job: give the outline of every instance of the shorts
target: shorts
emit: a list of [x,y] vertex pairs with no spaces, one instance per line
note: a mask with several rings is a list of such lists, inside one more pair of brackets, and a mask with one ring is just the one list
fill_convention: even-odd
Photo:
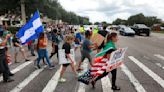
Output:
[[18,47],[14,47],[14,49],[15,53],[19,53],[21,51],[26,51],[22,48]]
[[82,55],[81,59],[82,63],[85,59],[86,58],[90,61],[88,62],[92,62],[92,59],[90,53],[86,51],[81,51],[81,55]]
[[63,64],[62,63],[63,67],[67,67],[71,64],[69,63],[67,64]]

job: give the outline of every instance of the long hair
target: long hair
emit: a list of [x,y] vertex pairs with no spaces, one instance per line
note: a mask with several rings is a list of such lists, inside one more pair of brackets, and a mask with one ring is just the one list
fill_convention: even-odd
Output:
[[41,34],[40,32],[39,39],[39,40],[44,38],[45,34],[42,32]]
[[109,34],[108,35],[106,40],[108,40],[106,42],[112,41],[112,38],[117,36],[117,33],[113,32]]
[[44,39],[45,34],[43,32],[39,34],[39,36],[37,44],[37,51],[39,48],[39,44],[41,43],[39,43],[41,39]]

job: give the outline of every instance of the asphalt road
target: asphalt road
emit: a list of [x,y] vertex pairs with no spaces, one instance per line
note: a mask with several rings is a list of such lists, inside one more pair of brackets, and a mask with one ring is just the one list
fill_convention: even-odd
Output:
[[[125,57],[124,61],[124,65],[119,68],[118,67],[117,76],[117,85],[121,87],[121,90],[118,92],[164,92],[164,39],[164,35],[162,34],[152,33],[150,37],[138,36],[133,37],[129,37],[119,36],[118,48],[119,47],[128,47],[128,50]],[[60,70],[60,65],[58,65],[55,55],[53,58],[51,62],[55,64],[55,68],[52,70],[50,70],[42,64],[42,69],[36,69],[33,64],[33,61],[28,62],[24,62],[22,59],[21,53],[19,57],[20,63],[10,65],[11,69],[15,74],[16,75],[12,78],[16,80],[15,81],[10,83],[6,83],[0,82],[0,92],[54,92],[114,92],[110,89],[111,83],[110,85],[111,74],[108,75],[110,76],[105,77],[101,80],[99,80],[96,84],[96,88],[92,89],[91,85],[85,85],[77,81],[70,67],[69,66],[67,70],[64,75],[64,76],[67,80],[67,82],[63,83],[59,83],[58,81]],[[80,59],[80,55],[79,50],[77,50],[75,56],[76,54],[76,61],[77,63]],[[89,66],[86,60],[82,66],[86,68],[89,67]],[[27,51],[28,57],[32,60],[33,60],[37,57],[31,57]],[[51,48],[49,48],[50,52]],[[10,52],[13,53],[13,51]]]

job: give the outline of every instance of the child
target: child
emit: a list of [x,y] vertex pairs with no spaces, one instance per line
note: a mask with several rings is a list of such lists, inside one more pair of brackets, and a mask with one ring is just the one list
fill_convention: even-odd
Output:
[[76,77],[77,75],[74,64],[74,62],[70,55],[71,49],[71,45],[73,41],[74,37],[73,39],[73,36],[69,36],[71,35],[67,36],[66,35],[65,42],[63,45],[62,49],[66,50],[65,51],[66,57],[69,62],[70,60],[70,63],[61,65],[63,66],[61,71],[60,76],[59,82],[66,82],[66,79],[63,78],[63,75],[66,70],[66,69],[70,64],[72,69],[72,70],[75,74]]
[[80,67],[85,58],[87,58],[88,59],[91,66],[92,66],[92,59],[90,53],[91,53],[93,48],[97,47],[97,46],[92,44],[90,41],[90,39],[92,35],[90,31],[86,31],[85,34],[85,40],[83,41],[81,54],[82,56],[81,61],[79,63],[77,71],[83,70],[80,68]]

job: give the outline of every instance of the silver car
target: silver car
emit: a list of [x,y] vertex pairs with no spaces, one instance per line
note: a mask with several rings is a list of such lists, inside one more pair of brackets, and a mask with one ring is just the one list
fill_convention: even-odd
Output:
[[135,31],[129,27],[123,27],[119,29],[120,35],[127,36],[135,36]]

